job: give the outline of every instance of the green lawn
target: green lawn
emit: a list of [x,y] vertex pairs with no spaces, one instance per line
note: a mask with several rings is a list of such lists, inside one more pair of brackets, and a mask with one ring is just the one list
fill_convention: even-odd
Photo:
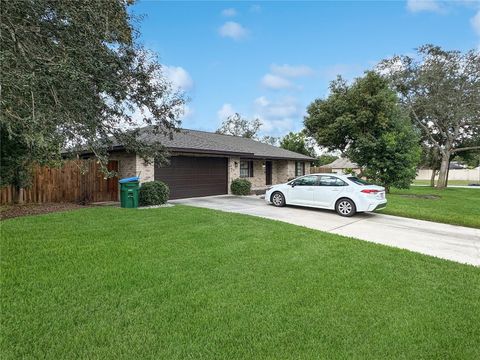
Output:
[[452,188],[448,188],[441,190],[429,187],[412,187],[408,190],[392,189],[391,193],[387,195],[388,204],[386,208],[378,211],[387,214],[413,218],[464,226],[480,228],[480,189]]
[[[466,186],[473,183],[476,184],[480,184],[480,182],[478,181],[458,180],[449,180],[448,183],[448,185],[457,185]],[[430,185],[430,181],[428,180],[414,180],[412,184],[415,185]]]
[[412,358],[443,358],[480,359],[480,269],[414,253],[255,217],[180,206],[170,208],[141,210],[100,207],[61,213],[12,219],[2,222],[1,253],[1,358],[95,359],[213,359]]

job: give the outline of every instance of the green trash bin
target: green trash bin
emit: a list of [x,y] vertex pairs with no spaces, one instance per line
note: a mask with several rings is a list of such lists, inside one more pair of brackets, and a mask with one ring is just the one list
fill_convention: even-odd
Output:
[[121,208],[137,208],[139,201],[139,177],[133,177],[131,178],[127,178],[119,180],[120,188],[120,192]]

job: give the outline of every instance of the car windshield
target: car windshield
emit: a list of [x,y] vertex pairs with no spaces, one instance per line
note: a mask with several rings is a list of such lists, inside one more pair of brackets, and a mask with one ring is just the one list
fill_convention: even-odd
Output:
[[371,184],[363,180],[356,177],[348,177],[347,179],[353,182],[358,185],[369,185]]

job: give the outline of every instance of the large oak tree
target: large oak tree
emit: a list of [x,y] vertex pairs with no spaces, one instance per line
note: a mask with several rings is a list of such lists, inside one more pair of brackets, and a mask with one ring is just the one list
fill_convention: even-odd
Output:
[[77,1],[35,0],[3,1],[0,28],[1,49],[0,53],[1,73],[1,122],[2,158],[1,177],[3,184],[12,184],[22,187],[28,184],[29,170],[33,163],[51,163],[62,159],[62,152],[66,147],[73,151],[86,150],[96,154],[101,164],[106,165],[108,147],[113,141],[125,144],[128,151],[134,151],[147,160],[154,158],[164,159],[165,152],[160,143],[145,144],[136,130],[126,131],[150,124],[149,131],[170,134],[177,129],[184,104],[184,96],[174,91],[162,73],[162,68],[156,56],[138,44],[137,20],[128,9],[134,1],[126,0]]
[[401,100],[422,132],[425,146],[431,154],[438,155],[440,165],[437,187],[442,188],[447,185],[449,163],[452,157],[463,152],[480,150],[478,145],[480,134],[480,52],[473,50],[463,54],[458,51],[447,51],[432,45],[426,45],[419,48],[417,57],[405,56],[396,56],[382,62],[379,66],[379,70],[388,76],[398,93]]

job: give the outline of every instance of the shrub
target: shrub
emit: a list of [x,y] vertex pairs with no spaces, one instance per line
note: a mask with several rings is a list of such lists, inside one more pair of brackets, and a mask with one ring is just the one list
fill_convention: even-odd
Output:
[[233,180],[231,184],[231,190],[233,194],[238,195],[250,195],[251,189],[251,184],[249,180],[238,178],[234,180]]
[[151,182],[147,182],[142,184],[139,191],[139,205],[142,206],[160,205],[166,203],[169,197],[169,190],[168,186],[164,183],[160,181],[153,181]]

